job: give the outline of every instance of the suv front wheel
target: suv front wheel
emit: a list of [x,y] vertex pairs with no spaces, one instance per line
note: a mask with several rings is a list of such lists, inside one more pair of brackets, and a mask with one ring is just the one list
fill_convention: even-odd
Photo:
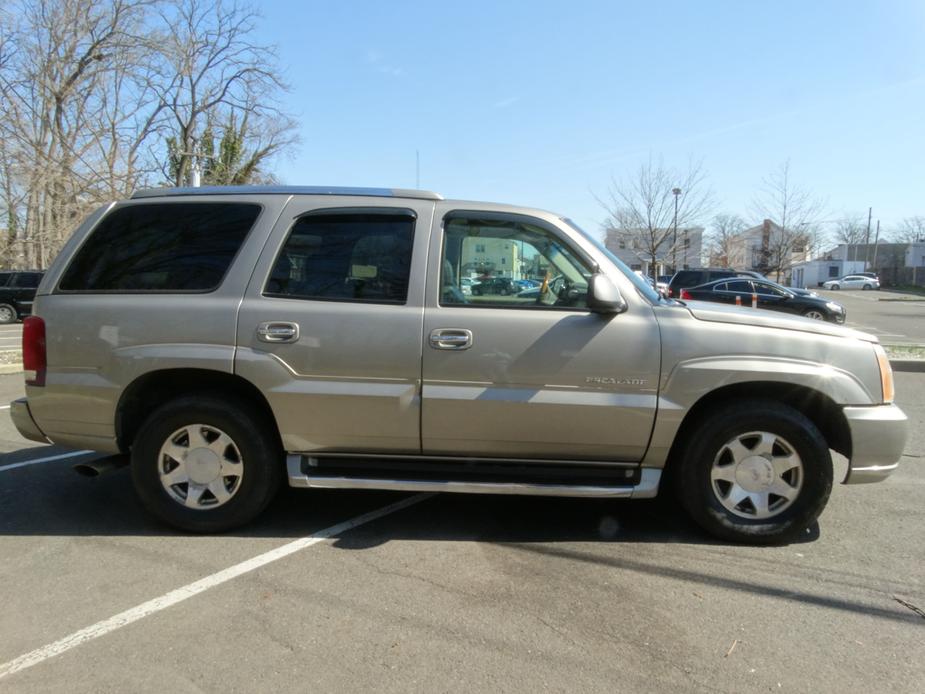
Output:
[[209,396],[187,396],[169,402],[153,412],[140,429],[132,448],[132,474],[137,493],[148,510],[171,526],[193,532],[220,532],[244,525],[253,519],[267,506],[280,484],[282,469],[282,453],[278,440],[262,417],[248,405],[233,398],[220,399]]
[[828,445],[817,427],[799,411],[776,401],[747,400],[730,404],[703,421],[685,449],[679,480],[680,501],[695,521],[714,536],[727,540],[757,544],[784,543],[795,539],[818,518],[828,499],[832,487],[833,471]]

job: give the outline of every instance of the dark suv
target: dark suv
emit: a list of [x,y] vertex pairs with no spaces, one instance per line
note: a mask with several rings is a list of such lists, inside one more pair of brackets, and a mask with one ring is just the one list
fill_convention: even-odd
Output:
[[696,268],[677,271],[671,279],[668,286],[668,296],[672,298],[678,298],[680,294],[680,289],[699,286],[715,280],[734,277],[738,274],[735,270],[730,269],[706,268]]
[[513,282],[510,278],[502,277],[493,277],[482,280],[477,284],[472,285],[471,290],[473,295],[483,295],[487,294],[496,295],[509,295],[521,290],[515,286]]
[[33,301],[38,287],[43,275],[41,271],[0,271],[0,324],[12,323],[24,316],[31,314]]

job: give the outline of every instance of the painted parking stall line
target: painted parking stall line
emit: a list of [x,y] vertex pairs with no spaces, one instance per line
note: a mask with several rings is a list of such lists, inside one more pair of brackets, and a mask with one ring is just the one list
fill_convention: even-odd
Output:
[[87,455],[96,452],[88,450],[80,450],[61,454],[23,461],[2,466],[0,466],[0,472],[4,472],[10,470],[38,464],[42,464],[59,460]]
[[0,679],[38,664],[89,641],[96,639],[188,599],[212,588],[348,531],[426,500],[435,494],[427,493],[412,496],[303,537],[191,583],[129,609],[0,665]]

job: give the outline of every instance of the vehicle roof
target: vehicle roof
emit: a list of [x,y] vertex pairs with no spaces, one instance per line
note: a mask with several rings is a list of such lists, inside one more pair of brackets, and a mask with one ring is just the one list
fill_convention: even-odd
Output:
[[407,189],[322,186],[245,185],[241,186],[166,187],[137,190],[130,198],[135,199],[181,196],[248,195],[333,195],[405,198],[431,200],[444,200],[443,195],[430,191]]

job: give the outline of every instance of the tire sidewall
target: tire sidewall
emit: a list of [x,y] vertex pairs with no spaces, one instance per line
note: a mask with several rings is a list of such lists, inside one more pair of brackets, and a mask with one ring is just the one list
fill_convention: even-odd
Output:
[[[191,532],[220,532],[244,525],[258,515],[267,505],[279,486],[282,468],[282,451],[261,417],[249,407],[232,399],[221,400],[208,397],[185,397],[168,403],[154,412],[142,426],[132,446],[132,475],[136,491],[144,504],[154,515],[172,526]],[[159,479],[158,456],[162,446],[169,436],[181,428],[195,422],[215,427],[230,436],[240,452],[244,471],[240,486],[234,496],[224,504],[209,510],[188,509],[169,496]]]
[[2,315],[2,313],[0,313],[0,324],[10,324],[15,323],[18,317],[18,313],[15,308],[11,305],[7,304],[0,304],[0,311],[4,309],[9,310],[9,319],[5,319]]
[[[701,526],[722,539],[759,544],[781,543],[794,539],[818,518],[831,493],[833,474],[831,456],[823,436],[811,421],[799,412],[782,404],[750,401],[725,408],[706,422],[689,446],[682,473],[682,501],[689,512]],[[710,474],[714,460],[721,447],[735,436],[751,431],[766,431],[780,436],[790,444],[800,457],[803,467],[803,481],[798,497],[787,509],[770,519],[750,519],[734,515],[723,506],[713,491]]]

